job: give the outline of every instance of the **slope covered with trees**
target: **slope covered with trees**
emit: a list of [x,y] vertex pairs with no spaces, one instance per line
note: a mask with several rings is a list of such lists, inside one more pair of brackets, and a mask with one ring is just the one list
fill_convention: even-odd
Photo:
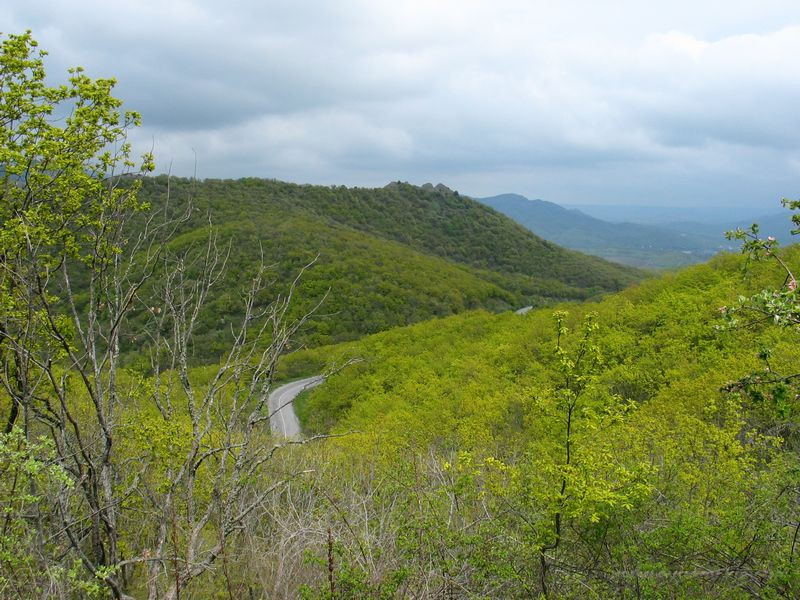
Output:
[[622,263],[647,268],[658,268],[684,266],[706,260],[727,246],[723,237],[724,225],[708,226],[702,231],[697,231],[688,226],[686,232],[678,226],[674,228],[633,223],[614,223],[593,217],[575,209],[568,209],[553,203],[540,200],[532,200],[516,194],[504,194],[479,200],[508,216],[538,235],[564,246]]
[[[482,395],[493,395],[492,387],[502,387],[504,381],[533,382],[532,375],[553,359],[549,354],[555,342],[554,310],[568,310],[572,329],[589,313],[601,327],[593,336],[604,356],[604,368],[618,373],[625,381],[606,375],[608,383],[628,399],[640,402],[649,399],[659,390],[676,384],[675,373],[714,370],[722,383],[733,375],[726,363],[734,359],[743,361],[742,376],[757,358],[757,340],[792,339],[794,334],[776,332],[768,328],[758,333],[747,330],[724,331],[720,308],[734,305],[739,295],[774,280],[779,271],[763,267],[746,282],[741,279],[741,258],[723,254],[706,264],[693,267],[646,282],[598,302],[564,305],[529,312],[525,315],[474,312],[381,333],[352,343],[326,348],[324,352],[307,351],[287,359],[286,369],[294,362],[304,362],[325,356],[366,359],[333,378],[325,386],[311,393],[300,411],[310,432],[326,431],[333,427],[358,430],[387,411],[413,409],[420,421],[407,431],[420,432],[423,423],[437,424],[440,415],[425,415],[424,409],[444,410],[449,400],[458,405],[460,395],[468,393],[454,384],[467,378],[484,389]],[[421,405],[414,398],[414,389],[430,389]],[[792,248],[789,260],[796,263],[800,249]],[[375,388],[388,391],[376,397]],[[385,403],[379,400],[385,396],[391,398]],[[407,398],[402,390],[413,391]],[[506,394],[505,403],[515,394]]]
[[[507,274],[519,274],[543,280],[555,280],[577,287],[598,291],[616,290],[636,280],[640,272],[567,250],[538,237],[505,216],[471,199],[442,187],[427,189],[399,182],[379,189],[313,186],[258,179],[189,181],[172,178],[170,184],[175,200],[191,195],[198,213],[196,224],[201,225],[207,211],[217,223],[257,219],[260,214],[276,211],[312,215],[323,222],[340,224],[364,233],[400,242],[418,251],[449,259],[455,262]],[[164,178],[146,181],[142,194],[145,199],[150,199],[150,185],[160,185],[162,193],[167,183]]]
[[[169,214],[177,218],[190,204],[194,209],[180,225],[170,247],[186,251],[207,237],[211,222],[220,247],[228,247],[227,269],[199,319],[194,356],[197,360],[216,359],[229,341],[228,324],[238,308],[235,286],[249,267],[263,257],[276,266],[272,273],[277,282],[285,285],[297,270],[319,256],[316,265],[304,274],[297,310],[302,311],[326,298],[321,311],[302,328],[299,341],[314,345],[342,341],[396,326],[479,307],[495,311],[570,299],[584,299],[621,288],[643,277],[641,272],[564,249],[531,234],[511,220],[471,200],[442,189],[428,190],[406,184],[393,184],[383,189],[307,186],[257,179],[199,181],[162,177],[142,179],[140,197],[157,209],[169,203]],[[140,318],[146,317],[146,306],[141,306]]]
[[[521,315],[475,312],[386,332],[318,354],[294,355],[283,367],[308,369],[327,360],[363,359],[302,398],[300,413],[308,431],[346,433],[342,442],[331,442],[331,453],[351,469],[346,485],[360,486],[341,518],[357,530],[371,521],[360,518],[362,498],[392,490],[392,503],[369,500],[384,537],[357,539],[371,551],[381,546],[380,566],[364,561],[355,539],[341,532],[342,560],[363,570],[367,581],[411,563],[410,585],[436,585],[486,597],[529,597],[541,592],[549,597],[793,597],[800,590],[796,567],[797,532],[800,527],[798,461],[800,404],[796,382],[798,360],[796,287],[778,264],[760,264],[742,279],[742,258],[726,255],[700,266],[647,282],[596,303],[565,305]],[[786,266],[800,263],[800,248],[794,247],[779,256]]]

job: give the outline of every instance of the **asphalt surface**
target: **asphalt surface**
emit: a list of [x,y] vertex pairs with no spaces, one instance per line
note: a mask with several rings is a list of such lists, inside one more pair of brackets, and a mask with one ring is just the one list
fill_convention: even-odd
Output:
[[273,433],[289,438],[296,438],[300,436],[300,425],[293,407],[293,399],[303,391],[323,383],[325,377],[319,376],[313,376],[286,384],[275,389],[269,396],[268,403],[270,414],[270,425]]

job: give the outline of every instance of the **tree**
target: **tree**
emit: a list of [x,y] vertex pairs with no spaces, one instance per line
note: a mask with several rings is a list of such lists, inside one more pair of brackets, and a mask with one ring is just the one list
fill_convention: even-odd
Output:
[[[68,340],[48,335],[53,329],[63,328],[64,323],[49,323],[48,307],[59,300],[55,290],[57,275],[67,273],[67,262],[96,271],[106,269],[122,251],[119,235],[125,216],[141,208],[136,201],[138,182],[120,187],[125,171],[134,167],[130,147],[125,140],[128,129],[140,123],[137,112],[118,112],[122,102],[110,95],[115,81],[108,79],[91,80],[81,69],[70,69],[69,84],[56,87],[46,86],[42,53],[29,32],[20,36],[12,35],[3,41],[0,56],[0,236],[0,292],[4,311],[0,332],[0,351],[5,369],[2,382],[12,401],[4,429],[9,432],[21,414],[29,418],[34,407],[36,382],[28,377],[34,358],[34,348],[43,354],[68,350]],[[152,156],[142,156],[141,172],[152,170]]]
[[[779,288],[767,287],[751,298],[740,297],[738,306],[730,308],[723,306],[721,310],[730,327],[741,325],[741,317],[747,318],[745,325],[751,325],[761,321],[771,321],[780,326],[800,330],[800,295],[796,275],[778,251],[779,245],[778,241],[774,236],[761,237],[759,224],[753,224],[748,230],[738,229],[726,233],[727,239],[736,239],[742,241],[741,252],[747,256],[746,271],[752,261],[771,260],[779,266],[784,278]],[[790,232],[794,235],[800,234],[800,213],[794,213],[791,220],[796,227]],[[781,204],[794,211],[800,210],[800,202],[784,199]]]
[[[596,524],[608,521],[608,515],[618,508],[626,512],[650,492],[644,476],[647,466],[640,460],[629,464],[615,460],[612,448],[598,436],[598,432],[622,421],[634,405],[603,389],[597,382],[598,376],[607,365],[596,340],[599,327],[596,313],[587,313],[576,336],[572,336],[567,324],[568,313],[558,310],[554,315],[556,327],[556,340],[554,352],[556,376],[552,386],[538,391],[533,400],[542,424],[553,436],[551,448],[539,446],[521,470],[523,485],[523,501],[533,507],[529,514],[538,516],[531,520],[532,541],[539,558],[539,585],[542,596],[547,597],[553,591],[548,576],[553,565],[570,565],[569,572],[584,575],[592,570],[580,564],[583,557],[575,540],[564,540],[567,529],[584,532],[577,537],[584,543],[593,536],[587,534]],[[562,551],[563,541],[569,542],[570,551]]]
[[[789,373],[773,364],[771,347],[763,347],[757,352],[763,368],[729,383],[722,389],[743,398],[748,427],[784,449],[789,467],[772,489],[766,488],[771,497],[769,503],[773,508],[772,522],[780,525],[773,537],[777,542],[771,556],[770,584],[784,597],[795,597],[800,589],[800,583],[795,558],[800,538],[800,512],[798,508],[800,489],[797,479],[797,458],[800,452],[800,373],[796,364],[796,357],[783,366]],[[747,230],[739,229],[725,233],[729,239],[736,239],[742,242],[741,252],[747,256],[743,273],[750,274],[752,262],[768,261],[778,268],[780,286],[768,285],[750,297],[740,296],[736,305],[720,307],[720,311],[725,322],[721,329],[735,330],[765,326],[779,328],[800,334],[800,293],[798,289],[797,270],[791,263],[797,259],[796,247],[793,254],[782,249],[774,236],[762,237],[758,224],[754,224]],[[783,199],[782,204],[794,212],[791,218],[795,227],[791,232],[792,236],[800,233],[800,201]],[[780,501],[782,497],[791,498],[787,504]]]
[[[26,540],[27,571],[40,575],[10,582],[20,596],[42,595],[58,587],[65,596],[79,579],[87,589],[106,589],[114,598],[124,598],[133,576],[147,577],[148,596],[173,598],[221,557],[247,515],[294,473],[262,482],[265,467],[281,445],[270,437],[266,403],[277,360],[308,315],[289,320],[288,314],[299,278],[272,302],[265,301],[269,270],[262,264],[253,266],[241,295],[243,306],[231,348],[211,375],[190,371],[187,359],[199,310],[226,266],[227,253],[209,232],[208,242],[176,254],[166,242],[186,216],[170,217],[169,198],[154,212],[138,201],[139,176],[154,169],[149,153],[135,163],[126,135],[141,122],[138,113],[121,111],[110,79],[91,80],[80,68],[70,70],[68,84],[50,88],[45,81],[44,54],[28,32],[3,39],[0,63],[0,406],[5,416],[0,467],[15,475],[12,493],[27,494],[38,510],[5,514],[7,535],[10,523],[25,524]],[[151,374],[129,373],[120,366],[121,348],[127,342],[152,349]],[[45,465],[58,484],[43,486],[37,465]],[[146,315],[144,327],[132,330],[133,314]],[[11,565],[0,551],[3,570]]]
[[[123,186],[123,175],[134,167],[126,133],[141,120],[136,112],[120,112],[121,101],[112,96],[113,79],[92,80],[79,69],[70,70],[68,84],[52,87],[46,85],[42,53],[29,32],[5,38],[0,55],[0,270],[0,354],[2,387],[9,399],[4,431],[9,434],[18,426],[29,440],[35,433],[48,432],[56,448],[59,462],[82,491],[80,517],[64,494],[58,504],[59,523],[85,568],[94,575],[119,561],[117,518],[118,504],[113,497],[112,452],[117,402],[115,374],[121,324],[138,286],[115,290],[107,274],[121,265],[123,250],[122,227],[130,215],[141,209],[136,199],[137,182]],[[93,432],[74,401],[73,376],[80,377],[82,391],[94,407]],[[78,271],[90,280],[85,312],[76,308],[77,294],[69,275]],[[152,170],[152,157],[145,155],[140,162],[140,172]],[[108,580],[115,596],[121,596],[120,583],[111,575]],[[35,554],[45,556],[48,549],[39,547]]]
[[[759,225],[754,223],[748,230],[739,229],[727,232],[726,237],[742,241],[741,252],[747,256],[744,269],[747,275],[753,262],[769,261],[777,267],[782,281],[779,286],[768,285],[750,297],[740,296],[736,305],[720,307],[720,311],[725,322],[723,329],[749,328],[768,324],[800,333],[800,293],[796,276],[790,260],[780,248],[778,240],[774,236],[761,237]],[[750,398],[752,408],[750,412],[755,426],[769,435],[779,435],[789,447],[796,449],[800,448],[800,372],[781,373],[772,366],[770,348],[764,347],[759,350],[759,359],[765,364],[762,371],[750,374],[726,386],[727,391],[742,392]],[[800,234],[800,213],[796,212],[791,216],[795,227],[791,232],[794,236]],[[800,210],[800,202],[784,199],[781,204],[794,211]]]

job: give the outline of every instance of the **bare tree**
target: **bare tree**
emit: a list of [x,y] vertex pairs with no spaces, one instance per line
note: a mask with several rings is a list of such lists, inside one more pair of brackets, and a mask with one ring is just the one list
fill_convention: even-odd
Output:
[[140,555],[129,559],[125,563],[147,562],[149,598],[178,598],[181,590],[223,556],[230,539],[241,531],[244,519],[263,502],[264,498],[282,485],[286,480],[263,481],[264,466],[283,445],[270,435],[268,399],[279,357],[283,354],[293,336],[317,307],[297,318],[288,318],[301,275],[314,261],[305,266],[283,294],[263,304],[270,269],[260,264],[242,294],[242,309],[237,328],[232,328],[233,341],[229,352],[200,382],[189,364],[193,332],[206,299],[226,269],[228,251],[218,247],[216,237],[211,235],[203,252],[164,257],[164,277],[159,292],[163,309],[150,308],[155,326],[150,335],[155,386],[151,398],[164,425],[179,421],[187,431],[180,444],[182,455],[167,466],[160,481],[143,478],[138,487],[143,503],[154,518],[158,529]]
[[[220,558],[245,517],[282,481],[261,482],[262,470],[281,446],[271,438],[266,407],[277,359],[312,312],[291,319],[299,277],[276,295],[262,260],[243,289],[238,322],[231,326],[232,344],[211,377],[200,376],[191,369],[190,354],[199,315],[226,268],[228,253],[210,232],[207,244],[176,255],[168,242],[191,215],[190,202],[175,216],[167,194],[156,211],[148,212],[136,195],[141,185],[126,137],[129,129],[139,124],[138,114],[120,111],[121,101],[111,96],[114,80],[90,80],[80,69],[72,69],[68,86],[47,88],[41,53],[29,33],[3,40],[0,61],[0,402],[5,416],[0,444],[4,473],[12,474],[12,483],[1,492],[37,501],[18,503],[19,515],[4,511],[2,550],[8,540],[25,541],[29,572],[42,573],[28,588],[14,588],[21,597],[57,595],[54,587],[80,584],[85,595],[108,590],[114,598],[125,598],[131,577],[147,572],[150,597],[173,597]],[[126,345],[153,350],[152,374],[136,374],[122,367]],[[141,443],[140,420],[169,437],[163,447]],[[42,485],[41,467],[51,468],[58,485]],[[144,155],[139,173],[153,170],[152,156]],[[27,532],[24,536],[7,537],[12,522]],[[84,574],[73,575],[76,560]]]
[[[125,248],[124,252],[110,252],[101,244],[88,262],[73,269],[65,256],[56,271],[35,279],[30,288],[30,305],[39,307],[39,323],[31,319],[17,339],[6,338],[18,358],[17,380],[31,381],[17,397],[30,432],[48,430],[59,461],[76,485],[62,488],[57,499],[58,529],[48,532],[79,557],[89,575],[101,578],[120,599],[136,564],[147,564],[149,597],[178,598],[181,590],[222,556],[231,537],[241,530],[243,519],[284,481],[262,482],[260,473],[281,446],[270,434],[267,401],[277,362],[294,335],[316,308],[293,320],[288,317],[302,272],[314,263],[309,263],[282,294],[267,302],[269,267],[258,265],[242,294],[242,307],[230,349],[212,374],[199,382],[190,362],[193,334],[205,302],[227,268],[228,249],[220,248],[212,232],[205,247],[174,255],[165,244],[189,212],[175,219],[165,218],[169,204],[140,223],[122,206],[108,217],[114,222],[112,248]],[[132,456],[117,452],[130,437],[132,408],[158,415],[155,425],[179,434],[169,442],[183,454],[160,465],[163,454]],[[152,380],[135,381],[120,367],[122,339],[149,341],[152,359]],[[137,312],[149,315],[144,328],[131,330],[130,317]],[[149,538],[129,535],[138,528],[149,527],[156,533]],[[52,343],[36,346],[33,340],[44,329]],[[124,508],[132,503],[140,510],[129,515]],[[146,282],[153,288],[146,296],[143,291]]]

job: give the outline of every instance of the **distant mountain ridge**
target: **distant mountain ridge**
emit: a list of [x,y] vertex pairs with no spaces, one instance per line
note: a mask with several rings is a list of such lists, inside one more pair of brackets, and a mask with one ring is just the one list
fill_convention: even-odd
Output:
[[747,229],[754,223],[758,224],[760,233],[765,236],[770,235],[776,237],[782,245],[788,245],[800,241],[791,234],[793,227],[791,220],[791,211],[785,210],[783,212],[761,215],[748,219],[739,218],[726,222],[708,223],[689,221],[677,221],[660,224],[659,227],[689,235],[700,235],[720,238],[724,236],[724,232],[738,228]]
[[715,233],[709,228],[702,229],[698,228],[688,233],[668,227],[633,223],[613,223],[594,217],[574,208],[568,209],[557,204],[541,200],[530,200],[518,194],[503,194],[487,198],[480,198],[479,201],[507,215],[538,235],[561,245],[622,263],[643,267],[672,267],[690,264],[706,260],[719,251],[727,248],[722,231]]

